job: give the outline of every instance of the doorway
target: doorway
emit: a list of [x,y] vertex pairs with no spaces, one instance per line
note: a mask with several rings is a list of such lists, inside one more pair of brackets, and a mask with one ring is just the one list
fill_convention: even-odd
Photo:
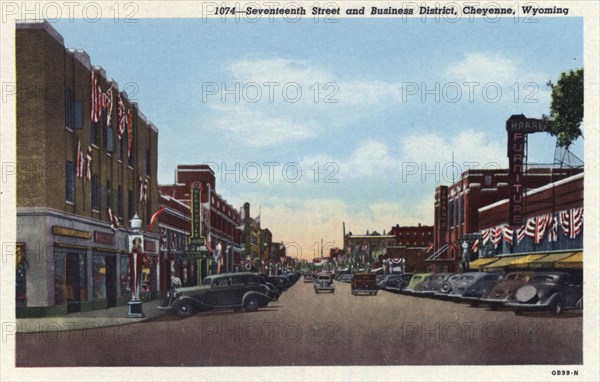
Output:
[[71,253],[68,253],[66,257],[66,295],[67,309],[68,313],[78,312],[81,311],[81,288],[80,255]]
[[105,280],[106,284],[106,290],[107,306],[108,308],[117,306],[117,267],[116,256],[106,256],[106,276]]

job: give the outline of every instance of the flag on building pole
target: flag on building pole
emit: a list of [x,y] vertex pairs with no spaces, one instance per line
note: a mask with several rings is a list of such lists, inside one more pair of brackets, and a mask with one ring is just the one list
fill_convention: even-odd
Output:
[[85,164],[86,169],[86,173],[85,175],[86,179],[91,180],[91,170],[92,152],[92,148],[93,147],[89,146],[87,151],[86,158],[86,166]]
[[83,175],[83,157],[81,151],[81,143],[79,139],[78,140],[77,149],[76,168],[76,177],[82,177]]
[[133,120],[132,108],[130,107],[127,112],[125,117],[126,119],[126,124],[128,135],[127,149],[127,153],[128,157],[131,157],[132,138],[132,118]]
[[117,228],[119,228],[120,225],[118,217],[113,213],[111,207],[107,208],[107,215],[108,219],[111,224],[111,228],[114,232]]
[[150,221],[147,227],[146,226],[146,231],[151,231],[153,227],[154,224],[158,218],[159,215],[163,212],[165,208],[164,205],[161,205],[151,216]]

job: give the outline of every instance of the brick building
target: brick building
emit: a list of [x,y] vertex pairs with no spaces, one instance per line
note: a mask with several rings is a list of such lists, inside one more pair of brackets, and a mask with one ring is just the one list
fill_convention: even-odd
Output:
[[394,235],[396,238],[396,245],[408,247],[408,248],[417,247],[427,248],[433,241],[433,233],[434,231],[433,226],[424,226],[419,223],[418,226],[401,226],[398,224],[389,230],[389,235]]
[[[508,199],[503,199],[497,202],[478,209],[480,242],[475,255],[479,257],[486,257],[498,255],[570,250],[583,250],[583,200],[584,174],[580,173],[526,192],[523,196],[523,201],[527,208],[524,225],[512,227],[508,224],[509,210]],[[575,227],[571,226],[574,221]]]
[[[160,185],[160,192],[162,196],[174,199],[188,208],[185,212],[190,216],[191,194],[192,187],[197,184],[200,190],[200,199],[202,215],[201,234],[206,238],[207,250],[216,256],[203,263],[200,259],[186,259],[177,256],[178,252],[173,252],[171,257],[174,262],[173,269],[182,280],[187,279],[189,285],[198,284],[205,275],[214,273],[218,271],[225,272],[238,271],[241,265],[240,256],[242,249],[242,219],[239,211],[230,204],[216,191],[215,182],[215,176],[213,170],[207,164],[198,164],[194,165],[177,165],[174,185]],[[220,243],[220,253],[214,251]],[[185,248],[179,248],[180,254],[185,252]],[[158,220],[163,223],[163,213]],[[187,229],[189,235],[190,225]]]
[[[437,186],[435,194],[433,247],[427,254],[427,259],[430,271],[440,271],[458,272],[460,268],[459,262],[464,246],[470,248],[479,237],[480,226],[479,221],[479,209],[509,197],[508,170],[489,169],[485,170],[477,169],[463,172],[459,180],[451,186]],[[538,168],[529,170],[524,178],[524,190],[529,190],[541,187],[552,182],[580,173],[583,169],[560,169]],[[529,208],[526,203],[525,208]]]
[[[128,253],[129,222],[137,213],[145,227],[158,205],[157,164],[158,130],[105,72],[101,67],[93,66],[85,51],[65,48],[62,36],[46,21],[16,23],[17,137],[17,239],[24,260],[17,267],[17,315],[46,315],[105,308],[126,303],[130,299]],[[158,294],[158,234],[144,232],[145,260],[143,268],[142,298],[150,298]]]

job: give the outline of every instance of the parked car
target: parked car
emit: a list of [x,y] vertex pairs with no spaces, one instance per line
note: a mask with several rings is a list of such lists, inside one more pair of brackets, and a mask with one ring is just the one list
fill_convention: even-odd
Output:
[[434,295],[435,296],[439,298],[448,298],[448,295],[454,290],[455,286],[459,279],[462,275],[461,273],[456,273],[449,276],[447,280],[443,282],[439,290],[440,291],[435,292]]
[[495,310],[503,306],[507,302],[509,297],[514,295],[520,287],[528,283],[530,279],[534,274],[534,272],[526,271],[521,271],[517,272],[511,272],[506,274],[501,281],[494,286],[487,292],[483,295],[480,301],[483,304],[487,304],[490,309]]
[[382,274],[376,274],[376,280],[375,278],[376,284],[377,286],[386,276]]
[[476,281],[468,286],[460,296],[460,300],[464,302],[468,302],[472,306],[476,307],[480,305],[480,300],[485,293],[486,293],[502,280],[504,273],[502,272],[493,272],[485,273],[484,271],[484,275],[478,277]]
[[[486,276],[492,274],[488,272],[467,272],[461,274],[450,293],[448,293],[448,298],[453,300],[459,302],[463,296],[467,291],[471,291],[476,283],[481,279]],[[501,272],[492,272],[495,274],[501,274]],[[492,276],[492,278],[498,276]],[[498,281],[494,282],[497,283]]]
[[339,276],[338,281],[342,282],[351,283],[352,281],[353,275],[350,273],[344,273]]
[[432,274],[430,273],[417,273],[412,276],[409,283],[408,284],[402,291],[402,293],[411,294],[412,294],[416,287],[421,283],[427,280],[427,278]]
[[335,293],[335,286],[333,282],[333,275],[329,273],[318,273],[315,279],[314,286],[315,293],[319,293],[322,291],[327,291],[331,293]]
[[266,280],[274,285],[282,292],[288,289],[291,285],[290,281],[284,276],[270,275],[266,275]]
[[303,279],[304,283],[313,283],[314,281],[314,277],[312,273],[306,273]]
[[355,273],[352,279],[351,293],[354,295],[376,295],[378,291],[376,283],[376,274],[372,273]]
[[382,289],[393,292],[398,291],[401,289],[402,281],[403,281],[402,274],[392,274],[388,275],[382,280],[378,283],[377,288]]
[[433,295],[438,291],[439,291],[448,278],[454,274],[450,273],[434,273],[425,281],[417,285],[414,290],[413,294],[423,296],[427,295],[429,296]]
[[158,309],[175,313],[178,317],[185,318],[191,316],[194,312],[215,309],[237,309],[242,308],[247,311],[254,311],[267,305],[272,299],[270,289],[256,273],[229,273],[209,276],[203,280],[202,285],[190,287],[176,288],[169,292],[168,297]]
[[567,272],[555,271],[557,272],[538,272],[534,274],[527,284],[523,285],[516,291],[515,295],[509,297],[505,305],[513,310],[515,314],[519,315],[526,310],[548,310],[558,316],[563,310],[570,309],[583,309],[583,294],[582,281]]

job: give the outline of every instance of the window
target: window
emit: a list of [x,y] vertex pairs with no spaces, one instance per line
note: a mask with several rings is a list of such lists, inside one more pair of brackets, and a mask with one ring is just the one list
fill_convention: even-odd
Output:
[[116,213],[118,216],[122,216],[122,190],[120,184],[117,189],[116,202]]
[[74,185],[75,167],[74,163],[70,161],[66,161],[65,176],[65,200],[69,202],[74,202]]
[[91,124],[91,143],[96,146],[99,146],[99,123],[96,123],[92,121]]
[[91,203],[92,210],[99,211],[101,207],[101,196],[99,179],[97,174],[92,174],[91,181]]
[[134,216],[134,205],[133,192],[130,190],[129,189],[127,193],[128,213],[128,219],[131,220]]
[[151,162],[150,149],[146,149],[145,163],[146,167],[146,175],[149,176],[151,175]]
[[71,89],[65,86],[64,91],[64,116],[65,128],[70,129],[74,128],[73,127],[72,121],[71,96]]
[[119,275],[120,284],[121,296],[126,297],[131,297],[130,280],[129,264],[129,260],[127,255],[120,255],[120,265],[119,269],[120,277]]
[[93,286],[93,295],[94,299],[102,299],[106,298],[106,263],[104,255],[100,255],[94,254],[92,257],[92,264]]
[[109,127],[106,127],[105,130],[106,153],[112,153],[113,151],[113,129]]
[[106,185],[106,204],[107,208],[111,208],[111,211],[113,208],[112,198],[111,181],[109,180],[107,180]]

